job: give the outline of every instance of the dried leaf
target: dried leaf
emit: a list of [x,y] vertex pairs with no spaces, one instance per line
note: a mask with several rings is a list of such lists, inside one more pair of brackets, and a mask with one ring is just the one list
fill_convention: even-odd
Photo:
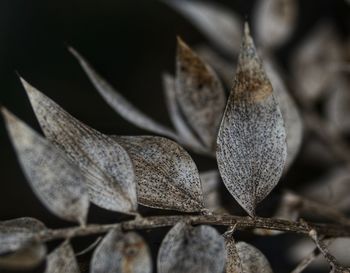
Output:
[[226,242],[226,250],[228,254],[227,259],[226,269],[226,273],[271,273],[273,272],[269,263],[265,256],[258,249],[251,245],[247,243],[243,242],[239,242],[235,244],[233,240],[229,239]]
[[45,273],[79,273],[79,268],[77,262],[75,258],[74,252],[68,241],[66,241],[62,244],[51,253],[47,258],[47,264],[46,268]]
[[249,33],[249,28],[246,23],[244,37],[238,62],[237,70],[233,87],[226,108],[218,137],[217,157],[219,169],[223,181],[230,192],[249,215],[254,216],[256,204],[263,200],[278,182],[281,176],[286,158],[286,135],[281,112],[274,96],[272,87],[264,71],[260,60],[257,55],[253,41]]
[[197,168],[191,157],[184,149],[174,142],[166,138],[151,136],[116,136],[112,137],[127,150],[131,157],[134,165],[136,177],[138,194],[138,202],[143,205],[156,208],[193,212],[194,211],[200,211],[203,207],[203,198],[201,185]]
[[260,45],[265,48],[273,48],[282,44],[289,38],[292,33],[296,24],[297,14],[297,0],[262,0],[256,2],[257,4],[254,17],[256,34]]
[[46,248],[44,244],[38,243],[34,243],[23,248],[12,254],[0,257],[0,268],[11,269],[11,270],[20,269],[28,269],[37,266],[40,262],[44,260],[46,253]]
[[119,229],[109,232],[95,251],[91,263],[91,273],[152,273],[152,261],[149,249],[147,245],[144,241],[141,236],[133,232],[123,233]]
[[79,166],[86,177],[88,187],[91,201],[103,208],[115,211],[124,212],[128,212],[135,211],[137,206],[136,189],[134,178],[133,166],[130,158],[126,151],[117,143],[108,137],[80,122],[65,111],[50,99],[23,80],[22,81],[30,99],[32,106],[46,137],[56,146],[67,154],[67,156]]
[[286,140],[287,144],[287,159],[285,165],[284,171],[286,172],[292,164],[299,151],[300,147],[302,143],[303,133],[303,123],[298,109],[295,103],[293,98],[290,96],[286,86],[283,81],[282,77],[272,61],[267,59],[264,63],[265,67],[266,73],[272,85],[274,95],[276,98],[281,111],[287,136]]
[[223,237],[212,227],[203,225],[197,227],[193,227],[184,223],[178,223],[170,230],[163,240],[158,253],[158,273],[199,273],[219,273],[223,272],[225,261],[225,245]]
[[187,123],[184,118],[181,112],[176,98],[175,83],[175,79],[171,76],[167,74],[163,74],[163,82],[168,111],[169,111],[170,117],[174,125],[179,136],[179,141],[185,145],[191,148],[191,149],[200,153],[207,153],[208,151],[200,142],[187,125]]
[[324,23],[316,28],[307,38],[295,52],[291,59],[292,61],[291,66],[294,76],[294,80],[296,84],[295,89],[298,93],[299,97],[304,99],[308,103],[316,100],[323,95],[330,81],[334,79],[336,71],[333,67],[337,65],[342,61],[341,47],[335,31],[331,25]]
[[19,218],[0,222],[0,255],[18,250],[28,245],[34,238],[35,234],[46,229],[45,225],[43,223],[36,219],[28,217]]
[[15,116],[5,109],[2,112],[5,119],[7,128],[21,165],[29,183],[33,191],[43,204],[54,214],[66,220],[78,222],[82,224],[85,222],[89,206],[88,195],[85,186],[85,179],[80,172],[80,169],[65,156],[62,152],[57,149],[48,141],[42,137]]
[[241,39],[241,26],[242,24],[240,18],[230,10],[225,7],[221,6],[217,3],[212,3],[201,1],[170,0],[162,0],[185,17],[204,34],[216,45],[220,47],[224,51],[229,54],[235,54],[239,48],[239,42]]
[[176,88],[177,100],[182,111],[189,123],[192,129],[194,130],[205,146],[212,150],[214,149],[218,129],[224,109],[226,100],[222,85],[215,72],[206,64],[180,39],[178,39],[177,57],[176,64],[176,76],[175,80]]
[[175,133],[170,129],[158,123],[149,117],[134,106],[128,101],[116,90],[94,70],[91,66],[76,50],[70,47],[69,50],[78,61],[88,77],[97,90],[104,99],[110,106],[112,108],[126,120],[142,129],[150,131],[154,133],[166,136],[170,138],[176,139],[177,137]]

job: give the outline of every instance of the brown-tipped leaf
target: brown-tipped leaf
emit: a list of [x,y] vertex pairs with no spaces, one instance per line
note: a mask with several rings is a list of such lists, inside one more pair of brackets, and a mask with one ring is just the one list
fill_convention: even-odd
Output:
[[134,165],[137,184],[138,196],[138,202],[143,205],[156,208],[177,210],[190,212],[199,211],[203,208],[203,198],[202,189],[197,168],[189,154],[181,147],[176,143],[166,138],[150,136],[116,136],[112,137],[127,150],[131,157]]
[[183,113],[191,127],[196,133],[203,143],[207,148],[213,151],[219,125],[225,106],[226,100],[223,88],[219,79],[211,67],[202,61],[200,57],[194,52],[178,37],[176,68],[175,89],[178,98],[176,98]]
[[249,33],[249,28],[246,23],[244,37],[241,48],[233,87],[231,91],[220,128],[217,143],[217,159],[220,173],[225,184],[229,191],[250,216],[254,215],[256,205],[265,198],[278,182],[282,173],[286,159],[286,135],[282,115],[274,96],[272,87],[265,73],[255,48],[252,38]]
[[238,52],[239,47],[239,43],[241,39],[241,21],[239,17],[230,10],[223,6],[222,6],[217,3],[210,3],[206,1],[196,1],[174,0],[164,0],[168,5],[172,7],[189,20],[194,25],[214,43],[227,53],[232,55]]
[[169,231],[163,240],[159,250],[157,263],[159,273],[199,273],[222,273],[224,269],[226,253],[224,239],[213,227],[203,225],[195,227],[182,223],[178,223]]
[[92,273],[152,273],[152,261],[149,249],[142,237],[133,232],[124,233],[117,229],[109,232],[102,241],[95,251],[91,262],[90,271]]
[[138,109],[128,101],[116,90],[104,79],[100,76],[82,56],[73,48],[68,48],[73,55],[78,61],[88,77],[97,90],[106,102],[120,115],[126,120],[142,129],[150,131],[154,133],[166,136],[171,138],[176,139],[176,134],[170,129],[158,123]]
[[79,269],[75,256],[74,252],[68,241],[66,241],[63,243],[50,254],[47,258],[47,264],[46,268],[45,273],[80,273]]
[[66,220],[84,223],[86,219],[89,204],[85,178],[81,173],[79,167],[72,162],[59,150],[47,140],[45,139],[8,111],[4,109],[3,113],[8,131],[23,170],[32,189],[41,202],[54,214]]
[[136,185],[134,179],[133,165],[129,156],[123,147],[108,137],[80,122],[65,111],[58,105],[49,98],[23,80],[22,81],[24,86],[30,99],[32,106],[45,135],[53,144],[66,153],[69,158],[79,166],[86,177],[87,184],[91,201],[100,207],[114,211],[125,212],[135,211],[137,206],[136,191]]

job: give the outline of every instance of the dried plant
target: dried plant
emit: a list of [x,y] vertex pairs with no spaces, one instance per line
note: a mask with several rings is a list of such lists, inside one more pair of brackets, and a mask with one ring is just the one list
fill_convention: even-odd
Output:
[[[141,273],[157,272],[164,273],[202,272],[206,273],[237,272],[244,273],[273,272],[269,262],[262,252],[252,245],[239,239],[238,230],[248,231],[256,236],[272,236],[282,233],[294,233],[303,235],[314,242],[314,250],[301,261],[292,272],[301,272],[321,254],[328,262],[331,272],[350,272],[350,268],[340,264],[328,246],[339,237],[350,237],[350,222],[346,215],[349,204],[349,176],[350,150],[344,138],[350,127],[346,117],[350,110],[349,81],[346,69],[346,48],[336,38],[330,25],[324,24],[304,41],[296,52],[291,65],[293,83],[285,83],[283,74],[273,57],[273,51],[291,36],[297,16],[296,0],[263,0],[257,5],[254,26],[260,51],[256,49],[248,24],[228,10],[215,4],[197,1],[168,1],[162,1],[187,18],[205,34],[221,53],[230,56],[225,59],[207,46],[198,47],[197,53],[178,37],[175,75],[163,74],[166,102],[175,130],[160,124],[141,112],[105,81],[75,49],[69,48],[101,95],[112,108],[128,121],[159,136],[116,136],[103,134],[77,120],[53,101],[23,79],[21,80],[45,136],[41,136],[8,110],[1,108],[8,132],[21,166],[34,193],[50,212],[61,218],[79,224],[70,228],[50,229],[38,220],[27,217],[0,222],[0,268],[31,268],[46,258],[46,272],[81,272],[70,240],[78,236],[102,235],[84,251],[82,255],[94,249],[89,268],[92,273],[106,272]],[[289,191],[283,192],[273,217],[260,217],[256,215],[256,208],[276,186],[283,174],[287,173],[301,146],[303,131],[311,131],[326,145],[338,163],[337,168],[323,180],[302,189],[299,194]],[[88,224],[87,217],[90,202],[104,209],[129,215],[132,219],[108,224]],[[151,252],[142,236],[134,231],[160,228],[171,227],[161,244],[158,252],[157,265],[153,265]],[[186,150],[217,159],[218,169],[200,173],[191,157]],[[231,195],[249,216],[235,216],[220,198],[221,179]],[[140,215],[138,205],[170,211],[162,214]],[[319,101],[327,97],[325,117],[315,110]],[[64,240],[57,248],[47,255],[46,242]],[[222,234],[214,226],[225,226],[228,230]],[[307,218],[309,214],[318,216],[318,223]],[[296,102],[289,92],[290,88],[294,89]],[[231,88],[227,99],[225,92],[227,87]]]

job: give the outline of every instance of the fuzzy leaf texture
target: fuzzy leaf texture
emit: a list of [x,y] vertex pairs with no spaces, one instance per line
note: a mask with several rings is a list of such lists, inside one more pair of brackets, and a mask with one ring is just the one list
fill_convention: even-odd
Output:
[[102,241],[95,251],[91,263],[91,273],[152,273],[152,261],[149,249],[147,245],[144,241],[141,236],[133,232],[123,233],[121,230],[117,229],[109,232]]
[[138,194],[138,200],[140,204],[150,207],[163,209],[167,209],[190,212],[199,211],[203,209],[203,194],[198,171],[196,166],[189,154],[183,148],[173,141],[162,137],[148,136],[114,136],[113,138],[125,148],[131,156],[135,170]]
[[254,216],[256,205],[265,198],[278,182],[283,170],[287,155],[286,136],[282,115],[273,93],[273,89],[266,75],[261,62],[258,56],[247,24],[246,24],[234,82],[227,104],[217,139],[217,158],[219,170],[224,183],[232,195],[250,216]]
[[203,225],[195,227],[180,222],[173,227],[164,238],[159,250],[158,257],[158,273],[199,273],[222,273],[224,267],[226,254],[225,249],[225,245],[223,237],[212,227]]
[[125,150],[117,143],[107,136],[95,130],[80,122],[65,111],[58,105],[46,96],[23,80],[22,81],[35,113],[46,137],[57,147],[66,153],[68,157],[78,165],[87,179],[87,184],[91,201],[102,208],[120,212],[127,212],[135,211],[137,207],[136,188],[134,177],[133,165],[129,156]]
[[57,216],[66,220],[78,222],[82,224],[85,222],[89,205],[88,195],[85,185],[85,178],[81,173],[79,168],[73,163],[60,151],[56,148],[47,140],[42,137],[20,120],[8,111],[4,109],[2,112],[5,120],[8,131],[23,170],[32,189],[41,202],[53,213]]

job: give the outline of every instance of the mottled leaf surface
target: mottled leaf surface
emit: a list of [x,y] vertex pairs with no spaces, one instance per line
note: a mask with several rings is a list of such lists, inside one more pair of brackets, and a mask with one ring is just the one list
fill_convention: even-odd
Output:
[[47,263],[45,273],[79,273],[79,269],[75,256],[74,252],[68,241],[66,241],[62,244],[51,253],[47,258]]
[[208,153],[207,149],[201,144],[199,139],[195,136],[191,129],[187,124],[187,122],[180,109],[176,97],[177,97],[175,89],[175,78],[168,74],[163,74],[163,83],[166,101],[171,120],[174,125],[179,136],[179,141],[193,150],[202,153]]
[[0,255],[18,250],[23,247],[28,245],[32,241],[35,234],[46,229],[45,225],[41,222],[33,218],[27,217],[19,218],[0,222]]
[[10,137],[15,149],[23,170],[32,189],[41,202],[54,214],[66,220],[73,221],[81,223],[85,222],[89,205],[88,194],[85,185],[86,181],[84,177],[81,173],[79,167],[69,160],[66,156],[47,140],[42,137],[15,116],[6,110],[2,110]]
[[91,263],[91,273],[152,273],[152,261],[149,249],[147,245],[144,241],[141,236],[133,232],[123,233],[117,229],[109,232],[95,251]]
[[136,193],[136,187],[134,179],[133,165],[129,156],[123,147],[108,137],[80,122],[65,111],[58,105],[46,96],[23,80],[22,81],[30,99],[33,109],[46,136],[52,143],[67,154],[67,156],[79,166],[86,177],[90,198],[93,203],[103,208],[115,211],[124,212],[135,211],[137,206]]
[[217,159],[220,173],[225,184],[230,192],[249,215],[254,216],[256,204],[263,200],[278,182],[281,176],[286,158],[286,135],[282,115],[274,96],[272,86],[265,73],[249,32],[249,27],[246,23],[244,37],[241,48],[234,82],[221,125],[217,141]]
[[273,272],[269,263],[265,256],[256,248],[248,243],[242,242],[235,243],[231,238],[226,241],[226,250],[228,254],[227,257],[226,269],[226,273],[271,273]]
[[175,88],[177,96],[177,100],[182,111],[191,126],[207,148],[214,149],[214,145],[216,138],[219,125],[225,106],[226,100],[223,88],[220,81],[212,68],[201,60],[201,58],[195,53],[179,38],[177,50]]
[[154,133],[166,136],[171,138],[176,139],[176,134],[170,129],[158,123],[135,107],[116,90],[94,70],[91,66],[77,51],[72,48],[69,48],[70,51],[75,57],[79,62],[86,74],[97,90],[107,103],[120,115],[126,120],[142,129],[150,131]]
[[256,7],[254,19],[255,24],[254,24],[257,37],[260,45],[266,48],[273,48],[282,44],[289,38],[292,33],[296,24],[297,14],[297,0],[261,0],[256,2]]
[[216,3],[210,3],[206,1],[196,1],[174,0],[164,0],[168,5],[172,7],[185,17],[204,34],[216,45],[229,54],[234,54],[238,51],[241,38],[241,26],[242,24],[240,18],[230,10]]
[[197,227],[193,227],[184,223],[178,223],[170,230],[163,240],[158,255],[158,273],[199,273],[219,273],[223,272],[226,254],[225,249],[225,243],[223,238],[213,227],[202,225]]
[[300,147],[302,143],[303,133],[303,123],[298,109],[293,99],[290,95],[280,73],[272,61],[266,61],[264,63],[267,75],[272,85],[273,89],[273,93],[278,101],[279,107],[281,111],[287,136],[286,140],[287,144],[287,158],[284,171],[287,171],[293,162],[299,151]]
[[202,189],[198,172],[195,164],[189,154],[181,147],[176,143],[166,138],[150,136],[114,136],[113,138],[127,150],[131,157],[134,165],[136,177],[138,194],[138,202],[143,205],[156,208],[193,212],[191,211],[200,211],[203,207],[203,198]]

